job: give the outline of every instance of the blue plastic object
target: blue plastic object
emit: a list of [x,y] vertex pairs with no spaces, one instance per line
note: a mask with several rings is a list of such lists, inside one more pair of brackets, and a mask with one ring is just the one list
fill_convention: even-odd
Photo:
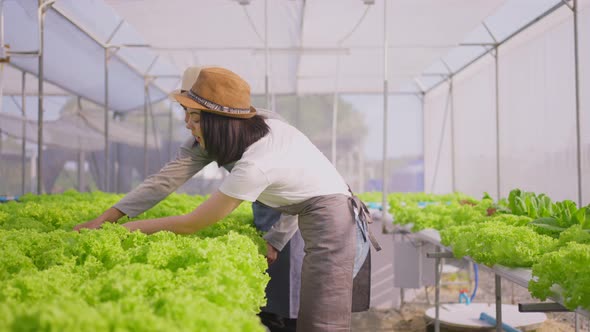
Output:
[[461,291],[459,297],[459,303],[466,303],[464,304],[469,305],[471,303],[471,299],[467,296],[466,292]]
[[372,209],[382,210],[382,205],[381,203],[373,202],[370,202],[366,203],[367,208]]
[[432,202],[424,202],[420,201],[417,203],[418,207],[423,208],[430,204],[432,204]]
[[[489,315],[484,312],[481,312],[479,320],[480,320],[484,321],[494,326],[495,326],[497,322],[495,318]],[[521,332],[521,331],[505,323],[502,323],[502,329],[506,332]]]
[[450,201],[443,203],[439,202],[423,201],[418,201],[417,204],[419,208],[423,208],[429,205],[435,205],[442,204],[451,205],[451,203]]
[[0,203],[6,203],[4,202],[14,201],[18,200],[19,196],[0,196]]

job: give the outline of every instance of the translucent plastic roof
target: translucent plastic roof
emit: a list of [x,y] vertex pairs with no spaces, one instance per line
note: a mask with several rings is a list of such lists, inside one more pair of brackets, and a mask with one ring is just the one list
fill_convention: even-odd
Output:
[[[85,1],[59,0],[46,12],[44,35],[44,79],[65,90],[99,104],[104,104],[105,53],[104,46],[114,41],[136,45],[144,43],[129,25],[121,24],[122,19],[107,5],[100,1]],[[149,86],[150,100],[155,101],[165,98],[168,92],[176,86],[178,79],[169,77],[178,74],[178,69],[144,47],[121,51],[115,50],[108,63],[109,77],[109,105],[112,110],[123,111],[144,107],[144,76],[169,75],[166,79],[155,78]],[[39,35],[37,19],[37,9],[38,1],[34,0],[4,1],[4,30],[5,42],[9,44],[11,51],[37,51],[39,43]],[[38,61],[36,57],[25,57],[13,56],[10,61],[12,66],[34,74],[38,74]]]
[[[268,34],[270,92],[275,94],[356,93],[382,93],[384,73],[384,20],[386,15],[388,53],[387,68],[390,91],[417,91],[430,89],[445,79],[444,74],[457,71],[487,51],[485,44],[502,41],[533,20],[563,3],[559,0],[455,0],[451,2],[436,0],[403,0],[387,1],[339,0],[308,1],[298,0],[156,0],[147,1],[109,0],[58,0],[47,13],[45,39],[45,78],[51,83],[99,104],[104,102],[104,45],[112,45],[114,53],[109,62],[109,102],[112,109],[122,111],[142,107],[144,100],[144,76],[150,77],[150,97],[152,101],[160,100],[180,83],[178,77],[184,68],[191,65],[220,65],[234,70],[250,82],[253,94],[264,94],[266,66],[265,38]],[[5,5],[5,37],[12,50],[36,50],[38,43],[36,16],[37,0],[6,0]],[[33,73],[37,73],[37,58],[14,57],[11,65]],[[269,26],[265,27],[265,11]]]
[[508,0],[493,13],[482,21],[478,26],[468,33],[458,46],[452,49],[427,67],[416,80],[424,90],[429,90],[447,78],[443,74],[455,73],[460,70],[492,48],[494,43],[501,43],[538,18],[565,5],[562,0]]
[[[265,90],[265,31],[268,31],[269,60],[271,93],[331,93],[337,90],[343,93],[380,93],[383,89],[384,1],[377,1],[371,6],[360,0],[328,0],[318,1],[286,0],[252,0],[247,6],[239,3],[248,1],[214,0],[164,0],[140,1],[106,0],[120,16],[130,23],[163,58],[170,58],[180,68],[192,65],[221,65],[236,71],[250,82],[254,94],[263,94]],[[483,1],[457,0],[450,3],[438,0],[403,0],[387,2],[387,18],[389,53],[388,70],[391,89],[399,89],[421,73],[430,64],[461,42],[467,34],[501,6],[506,0],[489,0]],[[265,3],[267,4],[268,29],[265,29]]]

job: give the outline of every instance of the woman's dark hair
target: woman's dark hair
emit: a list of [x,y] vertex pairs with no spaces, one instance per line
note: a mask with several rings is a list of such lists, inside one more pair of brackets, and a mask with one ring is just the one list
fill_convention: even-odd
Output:
[[259,114],[251,118],[245,119],[227,117],[202,111],[200,114],[200,122],[202,134],[205,142],[205,148],[208,154],[217,161],[218,165],[222,166],[239,160],[248,147],[266,135],[270,130],[264,119]]

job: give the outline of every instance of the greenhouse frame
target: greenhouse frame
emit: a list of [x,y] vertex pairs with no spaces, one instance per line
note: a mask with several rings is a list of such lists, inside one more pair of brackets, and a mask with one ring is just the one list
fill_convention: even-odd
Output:
[[[90,208],[79,216],[54,213],[52,205],[80,198],[83,205],[95,198],[107,208],[167,164],[189,134],[183,121],[184,111],[168,94],[180,88],[183,70],[191,66],[224,66],[249,82],[254,106],[275,112],[306,135],[333,164],[349,186],[366,203],[377,222],[369,225],[386,250],[372,253],[371,308],[397,308],[420,299],[418,289],[435,285],[435,318],[426,322],[438,332],[447,319],[441,315],[441,282],[446,259],[469,271],[469,284],[478,263],[494,278],[495,327],[502,330],[502,278],[528,289],[535,299],[553,301],[538,312],[573,311],[572,326],[577,331],[590,325],[590,281],[584,280],[574,294],[556,281],[564,290],[545,295],[537,288],[547,277],[538,263],[589,252],[590,214],[590,37],[590,0],[157,0],[141,1],[101,0],[0,0],[0,232],[0,237],[11,240],[10,232],[70,230],[77,223],[95,218],[101,208]],[[525,225],[530,236],[547,236],[534,242],[535,252],[525,261],[487,260],[456,241],[457,232],[488,231],[490,240],[501,230],[507,238],[513,235],[513,227]],[[175,195],[197,195],[199,201],[216,190],[229,173],[215,164],[209,165],[177,190]],[[472,228],[460,219],[494,218],[494,213],[510,214],[510,226]],[[244,231],[254,244],[214,228],[210,241],[236,242],[255,251],[260,239],[250,230]],[[35,316],[8,298],[9,290],[0,290],[0,299],[7,303],[0,311],[13,315],[13,328],[22,315]],[[255,294],[252,301],[226,304],[245,317],[238,330],[253,328],[248,314],[261,300]],[[42,227],[31,213],[19,211],[28,204],[61,221]],[[187,328],[237,328],[229,326],[187,321]],[[19,276],[3,266],[2,280],[18,283]],[[257,255],[244,258],[264,271]],[[233,213],[226,222],[243,231]],[[158,238],[149,247],[168,245],[168,239]],[[171,328],[160,316],[153,319],[162,328]],[[238,215],[250,221],[249,211],[239,208]],[[184,196],[170,198],[184,208]],[[249,283],[269,281],[246,276]],[[104,238],[120,234],[109,228]],[[182,242],[183,250],[198,247]],[[553,249],[535,248],[543,242]],[[52,328],[68,328],[70,322]],[[455,223],[441,224],[446,217]]]

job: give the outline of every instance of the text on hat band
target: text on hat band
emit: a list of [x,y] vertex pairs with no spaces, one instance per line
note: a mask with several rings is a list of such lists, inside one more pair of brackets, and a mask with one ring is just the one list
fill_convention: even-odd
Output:
[[229,113],[242,114],[246,114],[252,111],[249,109],[234,108],[221,105],[208,100],[196,94],[192,90],[188,90],[188,95],[191,99],[200,104],[210,109]]

